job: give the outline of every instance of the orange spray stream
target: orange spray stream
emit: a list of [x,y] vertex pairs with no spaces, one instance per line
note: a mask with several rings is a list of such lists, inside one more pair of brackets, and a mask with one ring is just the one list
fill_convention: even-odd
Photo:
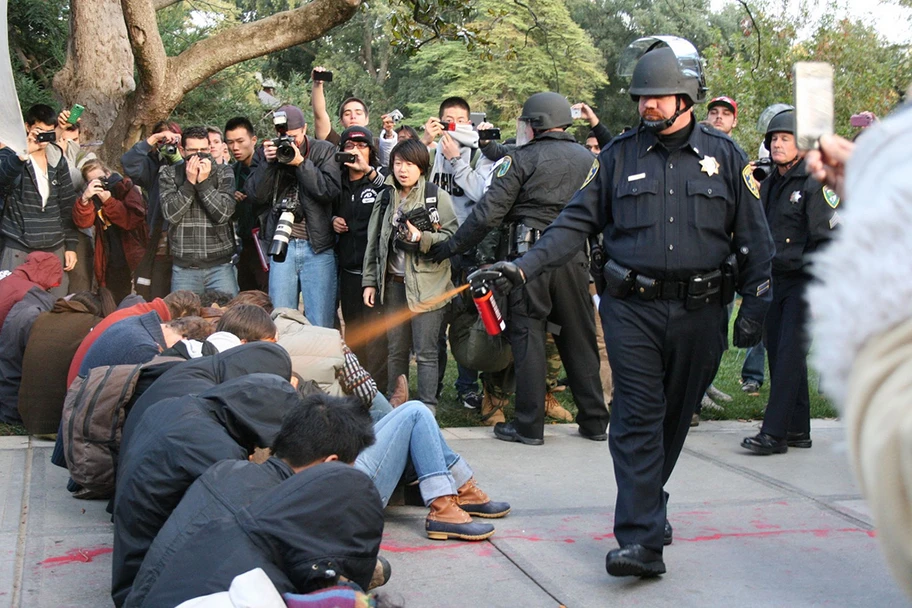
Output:
[[[407,322],[417,314],[406,307],[398,312],[385,316],[373,323],[352,331],[346,331],[345,342],[350,348],[357,348],[384,334],[390,329]],[[426,306],[431,306],[443,302],[468,289],[469,285],[465,284],[436,297],[421,303]],[[376,297],[379,301],[379,291]]]

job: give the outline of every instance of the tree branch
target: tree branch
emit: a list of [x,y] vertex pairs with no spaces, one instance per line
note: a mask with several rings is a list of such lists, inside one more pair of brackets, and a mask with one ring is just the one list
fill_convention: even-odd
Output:
[[153,0],[153,5],[155,10],[158,11],[178,3],[182,0]]
[[158,28],[153,0],[121,0],[124,17],[137,69],[145,91],[149,94],[154,96],[160,91],[165,81],[166,70],[168,66],[168,60]]
[[[350,19],[360,5],[361,0],[314,0],[299,8],[278,13],[256,21],[228,28],[195,43],[179,55],[168,59],[168,72],[176,82],[173,93],[179,96],[194,88],[216,73],[232,65],[310,41],[323,36],[326,32]],[[139,0],[122,0],[125,4]],[[143,0],[148,4],[152,0]]]

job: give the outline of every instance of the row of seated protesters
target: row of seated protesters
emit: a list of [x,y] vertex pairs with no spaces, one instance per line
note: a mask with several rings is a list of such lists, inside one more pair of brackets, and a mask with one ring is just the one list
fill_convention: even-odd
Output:
[[[425,529],[431,539],[481,540],[492,536],[495,527],[472,518],[501,518],[510,512],[510,504],[492,501],[477,485],[470,465],[448,447],[431,410],[401,394],[387,400],[335,329],[312,326],[298,310],[273,308],[267,293],[247,291],[226,302],[204,300],[190,291],[178,291],[147,303],[131,295],[115,310],[112,296],[103,289],[56,300],[44,298],[61,266],[34,251],[20,274],[35,283],[22,293],[21,276],[0,278],[0,316],[10,301],[0,335],[17,335],[20,388],[17,407],[10,410],[5,396],[14,392],[4,385],[3,416],[20,413],[31,434],[58,433],[53,461],[73,472],[99,464],[67,461],[80,452],[73,424],[62,425],[64,403],[79,405],[79,388],[120,368],[136,369],[135,377],[122,403],[116,445],[111,446],[110,485],[99,487],[91,476],[70,481],[69,489],[78,499],[108,498],[114,524],[112,595],[116,606],[173,606],[203,594],[227,591],[233,578],[259,566],[279,593],[311,593],[343,579],[363,590],[388,578],[388,563],[378,557],[384,509],[400,485],[417,485],[421,503],[429,509]],[[48,385],[43,403],[27,402],[31,383]],[[7,327],[31,305],[30,321]],[[213,494],[223,511],[212,510]],[[42,322],[55,315],[66,322]],[[39,277],[47,264],[48,280]]]

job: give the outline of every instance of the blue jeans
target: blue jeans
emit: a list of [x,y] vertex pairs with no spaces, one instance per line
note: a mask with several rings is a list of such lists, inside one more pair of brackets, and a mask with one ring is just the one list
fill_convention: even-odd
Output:
[[217,290],[234,296],[238,294],[238,289],[235,265],[227,263],[208,268],[197,268],[181,267],[176,264],[173,265],[172,270],[171,291],[188,290],[201,295],[207,290]]
[[472,470],[459,455],[453,452],[445,442],[433,413],[420,401],[410,401],[393,410],[374,426],[376,443],[362,452],[353,465],[372,479],[386,506],[403,473],[410,457],[418,476],[419,488],[426,506],[441,496],[456,495],[458,488],[465,484],[473,475]]
[[273,261],[270,266],[269,279],[269,294],[275,308],[283,307],[297,309],[299,292],[303,295],[304,309],[305,316],[313,325],[330,328],[334,327],[337,298],[337,269],[335,252],[331,249],[318,254],[314,253],[308,240],[304,239],[290,239],[286,259],[281,263]]
[[393,407],[382,393],[379,390],[372,401],[372,405],[369,411],[372,421],[375,424],[385,417],[388,414],[393,411]]
[[743,382],[753,381],[762,387],[765,377],[765,368],[766,350],[762,341],[757,345],[747,349],[744,362],[741,373]]

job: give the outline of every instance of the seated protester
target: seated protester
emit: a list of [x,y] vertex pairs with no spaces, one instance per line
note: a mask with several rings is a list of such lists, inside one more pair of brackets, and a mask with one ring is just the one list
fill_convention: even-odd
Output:
[[59,259],[55,254],[44,252],[30,252],[23,263],[12,270],[11,275],[0,282],[0,326],[2,326],[8,314],[16,303],[23,299],[31,289],[37,288],[43,291],[48,291],[60,284],[63,276],[63,270]]
[[201,306],[199,296],[192,291],[180,290],[168,294],[164,299],[156,298],[150,302],[142,302],[126,307],[122,307],[108,316],[87,335],[73,357],[67,378],[68,387],[79,373],[85,355],[97,339],[110,327],[121,320],[131,317],[138,316],[153,310],[157,312],[161,320],[165,322],[186,316],[199,316]]
[[0,421],[9,424],[17,424],[22,422],[18,409],[18,396],[22,374],[22,366],[23,358],[32,326],[39,315],[50,310],[53,306],[56,299],[49,293],[39,287],[32,287],[19,302],[14,305],[0,329]]
[[163,168],[159,174],[162,212],[169,223],[168,240],[173,259],[172,289],[187,289],[201,294],[207,289],[216,289],[234,294],[238,292],[234,265],[236,248],[233,224],[231,219],[235,209],[234,188],[234,176],[230,166],[216,163],[209,153],[208,135],[204,127],[190,127],[182,134],[185,162]]
[[[386,182],[394,187],[389,192],[389,202],[374,205],[368,231],[368,243],[365,254],[362,281],[364,304],[371,309],[378,304],[385,306],[384,314],[390,316],[407,311],[413,313],[408,322],[393,325],[387,332],[390,347],[388,385],[395,385],[398,376],[408,374],[410,350],[415,351],[418,370],[418,399],[432,408],[436,408],[438,377],[438,336],[446,304],[445,294],[453,288],[450,277],[450,264],[448,260],[438,264],[424,257],[433,243],[444,241],[455,232],[457,225],[450,198],[446,191],[426,182],[424,176],[428,169],[429,157],[426,146],[419,141],[409,140],[397,145],[391,153],[391,175]],[[419,230],[407,217],[423,214],[431,230]],[[437,198],[436,207],[428,210],[428,200]]]
[[217,290],[206,290],[201,297],[202,307],[200,316],[208,320],[212,323],[217,323],[223,313],[226,306],[233,299],[233,294],[231,294]]
[[[280,430],[272,446],[272,456],[262,464],[241,460],[226,460],[213,465],[189,487],[180,503],[157,535],[143,561],[125,605],[129,607],[174,605],[188,598],[225,589],[239,572],[226,571],[226,563],[249,569],[252,565],[244,565],[241,554],[228,556],[220,552],[220,560],[200,559],[196,562],[184,562],[180,556],[189,552],[201,556],[197,551],[212,551],[217,529],[227,535],[237,523],[235,516],[247,507],[264,503],[267,493],[294,477],[333,461],[351,465],[362,451],[375,441],[370,421],[358,400],[333,398],[323,395],[310,395],[286,413]],[[312,496],[300,493],[299,501],[286,513],[280,529],[291,531],[295,521],[312,535],[327,534],[324,543],[332,543],[341,534],[350,534],[357,522],[348,522],[346,517],[340,517],[341,525],[321,530],[310,520],[299,520],[301,513],[313,513]],[[297,587],[296,558],[286,564],[268,561],[262,566],[282,592],[301,592],[307,590]],[[375,490],[366,486],[368,493],[352,502],[363,503],[349,514],[360,512],[376,523],[374,511],[382,509]],[[337,574],[359,580],[373,570],[373,564],[362,564],[360,558],[354,571],[345,568],[356,563],[345,564]],[[282,539],[287,537],[276,528],[280,549],[276,556],[307,547],[282,547]],[[193,566],[191,570],[174,569],[175,559]],[[256,553],[246,554],[246,559],[259,562],[263,556]],[[284,588],[278,586],[287,582],[293,584]]]
[[250,342],[262,341],[277,342],[277,327],[270,315],[261,307],[248,304],[240,304],[228,308],[222,316],[216,327],[216,332],[227,332],[237,336],[242,344]]
[[109,291],[102,289],[99,293],[81,292],[57,300],[50,311],[39,315],[32,326],[22,360],[22,378],[18,395],[18,408],[25,427],[31,435],[43,435],[57,433],[61,420],[62,410],[68,387],[67,377],[70,364],[77,349],[90,331],[114,311],[115,306]]
[[341,180],[341,196],[334,206],[332,222],[334,230],[338,236],[336,247],[340,269],[340,297],[342,314],[345,322],[345,334],[359,360],[375,380],[381,392],[387,393],[387,366],[388,348],[385,333],[373,339],[360,339],[357,335],[380,320],[380,312],[364,305],[362,294],[362,271],[368,238],[368,227],[374,205],[379,200],[381,192],[391,187],[384,185],[385,177],[382,172],[374,168],[378,163],[371,132],[363,127],[355,126],[347,129],[342,133],[340,147],[343,152],[355,155],[355,162],[344,164]]
[[200,317],[184,317],[163,323],[156,310],[137,317],[130,317],[115,324],[105,331],[87,352],[79,370],[79,376],[85,377],[90,369],[102,366],[145,363],[183,338],[205,340],[212,331],[211,325]]
[[414,465],[422,498],[430,510],[426,523],[426,531],[429,538],[437,540],[457,539],[473,541],[486,539],[494,533],[493,525],[472,522],[472,515],[484,518],[500,518],[506,516],[512,507],[506,502],[494,502],[476,485],[472,471],[468,464],[446,444],[433,414],[419,401],[411,401],[396,408],[375,424],[376,443],[362,452],[354,466],[366,474],[375,482],[385,507],[410,461]]
[[291,378],[292,370],[291,359],[283,347],[266,342],[253,342],[215,354],[184,362],[168,362],[150,366],[141,371],[134,396],[125,409],[127,415],[122,432],[121,451],[126,450],[144,414],[157,403],[171,398],[202,393],[221,384],[256,373],[268,373]]
[[[54,131],[57,120],[57,114],[48,105],[36,104],[27,111],[24,118],[29,154],[20,158],[10,147],[0,149],[0,189],[5,190],[3,214],[0,218],[0,237],[3,241],[3,248],[0,254],[0,270],[12,270],[24,263],[30,252],[50,252],[58,258],[64,271],[72,271],[77,265],[77,231],[72,220],[72,208],[76,198],[67,163],[60,148],[54,144],[37,140],[38,136],[56,137]],[[67,294],[68,279],[65,274],[58,282],[52,294],[60,298]]]
[[366,408],[371,408],[371,415],[378,419],[393,409],[390,403],[377,389],[375,381],[361,365],[357,357],[345,343],[337,330],[313,326],[298,310],[278,308],[271,314],[278,329],[278,344],[286,349],[292,359],[292,369],[306,381],[311,381],[323,392],[332,396],[352,395],[358,397]]
[[230,307],[239,304],[251,304],[262,308],[271,315],[274,309],[272,301],[268,294],[260,290],[246,290],[241,292],[230,301],[226,307]]
[[118,302],[131,292],[132,274],[142,259],[148,243],[148,229],[145,222],[146,204],[141,192],[130,180],[110,171],[100,160],[90,160],[82,166],[82,175],[87,185],[73,208],[73,220],[79,229],[95,228],[94,262],[94,276],[98,285],[109,288]]
[[300,402],[299,394],[288,380],[272,374],[251,374],[225,383],[195,395],[187,395],[159,401],[143,414],[129,441],[120,451],[113,509],[114,528],[112,594],[116,606],[122,606],[131,589],[134,578],[151,543],[189,486],[213,464],[224,459],[247,460],[256,447],[271,447],[280,429],[283,416]]

